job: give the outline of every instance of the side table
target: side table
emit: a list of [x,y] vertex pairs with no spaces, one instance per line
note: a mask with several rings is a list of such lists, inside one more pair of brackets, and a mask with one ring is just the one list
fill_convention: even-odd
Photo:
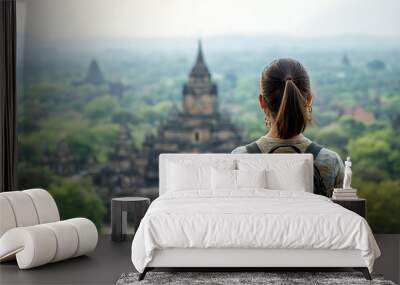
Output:
[[366,199],[361,198],[357,198],[355,199],[348,200],[342,199],[343,200],[337,199],[332,199],[333,202],[338,204],[347,209],[352,211],[356,213],[364,218],[366,218],[367,214],[367,206]]
[[127,227],[127,218],[128,212],[134,214],[134,227],[136,231],[139,226],[141,220],[150,204],[150,199],[143,197],[121,197],[117,198],[112,198],[111,205],[111,227],[112,231],[111,236],[112,241],[122,241],[126,239]]

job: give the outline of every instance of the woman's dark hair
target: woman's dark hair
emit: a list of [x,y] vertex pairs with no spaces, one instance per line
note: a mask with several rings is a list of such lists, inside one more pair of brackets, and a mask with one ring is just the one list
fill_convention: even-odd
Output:
[[260,84],[261,94],[264,98],[271,116],[274,118],[274,123],[279,137],[283,139],[287,139],[297,135],[303,132],[310,120],[309,108],[312,101],[312,97],[309,76],[302,64],[294,59],[279,59],[274,61],[263,70],[261,77]]

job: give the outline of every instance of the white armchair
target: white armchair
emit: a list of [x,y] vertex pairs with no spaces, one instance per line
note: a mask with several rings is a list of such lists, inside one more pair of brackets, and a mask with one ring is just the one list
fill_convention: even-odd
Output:
[[95,249],[98,239],[98,233],[94,224],[89,220],[85,218],[77,218],[61,221],[56,203],[50,194],[46,191],[42,189],[29,189],[31,190],[7,192],[0,193],[0,262],[16,258],[18,265],[20,269],[26,269],[83,255]]

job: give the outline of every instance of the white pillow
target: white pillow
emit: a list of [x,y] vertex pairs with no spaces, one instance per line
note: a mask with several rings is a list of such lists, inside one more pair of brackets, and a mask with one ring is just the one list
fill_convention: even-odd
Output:
[[267,162],[262,160],[250,159],[238,159],[238,169],[241,170],[254,171],[260,169],[266,169],[266,174],[267,188],[273,190],[305,191],[306,191],[307,187],[307,180],[306,182],[308,176],[305,163],[307,163],[303,160],[279,160]]
[[267,179],[265,170],[250,170],[252,171],[244,170],[240,170],[218,169],[212,168],[211,173],[211,186],[213,190],[222,191],[220,190],[229,191],[238,190],[242,188],[267,188]]
[[193,165],[189,167],[182,164],[173,163],[169,163],[167,184],[168,190],[173,191],[183,191],[194,190],[211,189],[210,176],[210,167],[193,166]]
[[267,172],[264,168],[263,170],[236,170],[237,182],[237,188],[267,188]]
[[212,168],[211,171],[211,188],[214,190],[227,190],[229,191],[236,190],[236,170],[226,169],[218,169]]
[[288,170],[283,171],[276,169],[272,169],[267,171],[267,181],[268,189],[277,190],[300,191],[306,191],[306,174],[304,166],[303,167],[299,164],[295,165],[299,167],[294,167]]
[[211,191],[211,168],[220,169],[235,169],[236,165],[236,160],[228,159],[230,160],[212,159],[205,160],[183,159],[176,159],[167,163],[167,174],[166,185],[167,191],[204,190]]

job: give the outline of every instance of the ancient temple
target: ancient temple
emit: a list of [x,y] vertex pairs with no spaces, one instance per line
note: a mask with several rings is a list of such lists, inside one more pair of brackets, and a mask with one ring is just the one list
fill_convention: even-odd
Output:
[[160,153],[174,153],[178,152],[187,153],[230,153],[234,148],[242,143],[242,137],[241,132],[238,127],[233,124],[228,114],[221,114],[218,102],[218,92],[216,83],[212,79],[211,74],[205,61],[202,49],[201,42],[199,41],[196,61],[189,74],[189,78],[183,87],[182,96],[182,106],[181,110],[175,106],[171,111],[167,119],[159,125],[157,134],[147,136],[143,146],[144,151],[148,154],[148,160],[146,172],[146,185],[151,186],[158,185],[158,157]]
[[71,176],[77,173],[78,170],[77,163],[72,154],[69,146],[65,139],[61,139],[56,145],[54,152],[50,152],[46,146],[45,150],[44,163],[55,173],[60,176]]
[[107,198],[113,195],[117,195],[129,193],[144,185],[143,179],[145,166],[138,150],[132,143],[132,138],[128,127],[123,123],[120,127],[117,140],[109,155],[109,160],[105,165],[99,164],[90,169],[90,175],[93,179],[93,183],[96,187],[97,191],[102,197]]
[[85,78],[83,82],[88,84],[99,85],[106,83],[104,77],[96,60],[92,60],[90,64]]
[[351,65],[349,58],[347,54],[348,53],[344,53],[342,59],[342,65],[346,67],[350,67]]
[[97,60],[93,59],[90,63],[87,71],[85,76],[82,80],[71,83],[75,86],[78,86],[86,84],[97,86],[108,86],[108,90],[110,94],[114,96],[119,100],[121,100],[125,91],[126,91],[127,87],[119,80],[113,82],[106,79],[106,77],[104,76],[99,64],[98,64]]

